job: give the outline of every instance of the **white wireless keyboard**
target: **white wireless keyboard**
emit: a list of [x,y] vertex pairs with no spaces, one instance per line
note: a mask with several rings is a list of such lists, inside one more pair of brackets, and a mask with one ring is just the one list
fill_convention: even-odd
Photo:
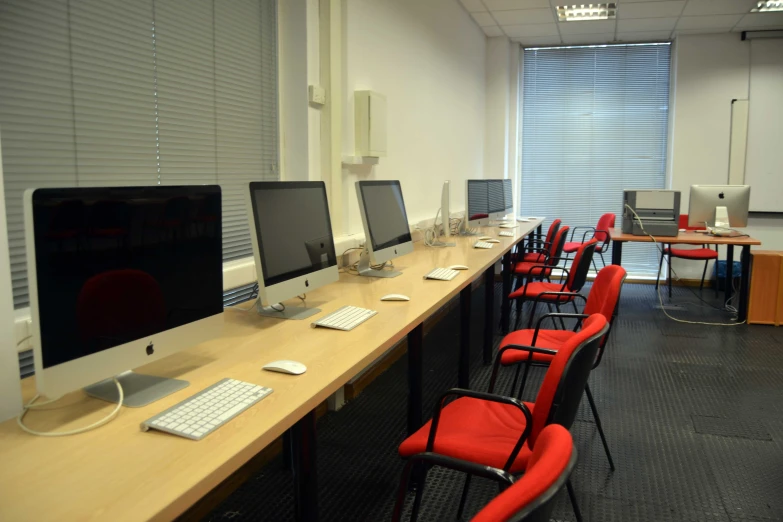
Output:
[[504,237],[514,237],[514,233],[505,231],[501,231],[498,235]]
[[157,415],[143,422],[141,426],[142,431],[153,429],[177,435],[194,440],[200,440],[274,391],[270,388],[232,379],[225,378]]
[[455,270],[444,268],[436,268],[424,276],[424,279],[431,279],[436,280],[449,281],[455,278],[459,273],[457,270]]
[[473,246],[474,248],[489,249],[493,247],[493,245],[494,244],[483,241],[477,241]]
[[351,306],[345,306],[315,322],[311,323],[311,327],[321,327],[346,331],[350,331],[372,317],[377,314],[377,311]]

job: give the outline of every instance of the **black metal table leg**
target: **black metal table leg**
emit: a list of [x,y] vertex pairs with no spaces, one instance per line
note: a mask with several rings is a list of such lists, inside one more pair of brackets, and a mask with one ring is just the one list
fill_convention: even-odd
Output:
[[511,272],[512,268],[511,263],[511,256],[509,252],[503,256],[502,263],[502,285],[501,308],[501,330],[504,336],[508,333],[510,320],[510,303],[508,297],[511,292]]
[[747,320],[748,303],[749,295],[750,263],[750,246],[746,245],[742,247],[741,258],[742,269],[741,270],[741,279],[738,312],[738,321],[743,321]]
[[408,435],[412,435],[423,425],[422,414],[422,355],[423,327],[420,323],[407,335],[408,377],[408,384],[409,388],[408,401]]
[[733,292],[733,245],[729,244],[727,245],[726,264],[725,291],[724,302],[728,302],[729,299],[731,299]]
[[291,429],[291,446],[294,482],[295,520],[305,522],[316,522],[318,518],[318,499],[316,445],[316,415],[313,409],[296,423]]
[[536,239],[540,242],[543,236],[543,223],[542,223],[538,225],[536,229]]
[[470,342],[471,296],[472,285],[467,285],[460,293],[460,336],[458,368],[458,387],[462,388],[469,389],[470,385]]
[[495,294],[494,269],[493,265],[484,272],[485,302],[485,319],[484,332],[483,355],[483,361],[485,365],[491,364],[492,360],[493,339],[494,327],[494,296]]
[[612,256],[612,265],[621,265],[622,257],[622,248],[623,242],[613,241]]

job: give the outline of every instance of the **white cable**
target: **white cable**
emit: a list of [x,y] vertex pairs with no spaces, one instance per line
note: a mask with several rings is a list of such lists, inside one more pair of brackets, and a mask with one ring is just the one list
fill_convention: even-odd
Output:
[[[733,323],[712,323],[695,321],[691,321],[679,319],[672,316],[666,311],[660,291],[660,284],[657,289],[657,292],[661,309],[668,318],[676,322],[687,324],[695,324],[713,326],[737,326],[745,323],[745,321]],[[627,204],[624,206],[632,212],[638,223],[642,232],[651,239],[663,256],[663,251],[654,237],[645,231],[641,219],[632,207]]]
[[33,435],[47,437],[51,437],[68,436],[83,433],[99,427],[109,422],[117,415],[121,408],[124,400],[124,393],[121,385],[115,376],[113,380],[117,387],[119,395],[118,403],[114,410],[105,417],[85,427],[73,430],[60,432],[41,432],[33,430],[24,425],[23,418],[30,409],[49,404],[59,399],[52,400],[42,403],[34,403],[40,397],[37,395],[26,405],[24,406],[22,411],[17,418],[17,422],[21,429],[26,432]]
[[[439,208],[434,219],[432,226],[427,228],[423,230],[424,234],[424,242],[426,246],[438,248],[443,248],[449,245],[438,240],[439,236],[437,226],[437,220],[440,214],[442,209]],[[444,224],[444,230],[446,225]]]

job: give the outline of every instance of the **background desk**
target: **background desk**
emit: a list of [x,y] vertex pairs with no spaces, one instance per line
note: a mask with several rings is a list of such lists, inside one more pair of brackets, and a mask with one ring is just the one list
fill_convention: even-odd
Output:
[[[488,295],[494,298],[494,264],[503,257],[506,266],[503,291],[510,289],[510,251],[522,238],[540,226],[541,220],[519,224],[514,238],[498,237],[501,242],[488,250],[471,248],[476,238],[456,238],[456,248],[428,248],[417,242],[413,253],[394,260],[402,275],[392,279],[365,278],[341,273],[339,282],[309,293],[307,303],[329,313],[347,304],[378,310],[379,314],[350,332],[311,328],[309,321],[276,320],[234,309],[226,310],[224,336],[138,369],[142,372],[190,380],[191,386],[144,408],[123,408],[118,417],[103,427],[80,435],[60,438],[35,437],[22,432],[13,420],[0,424],[0,520],[70,521],[75,520],[173,520],[287,430],[292,428],[298,520],[316,520],[318,515],[315,458],[315,408],[407,334],[409,355],[409,430],[422,425],[421,394],[421,345],[423,321],[459,294],[463,313],[469,309],[471,282],[484,276]],[[275,392],[199,442],[157,432],[140,432],[141,422],[226,376],[271,387]],[[64,396],[55,409],[31,411],[25,419],[32,428],[45,431],[70,429],[88,424],[107,414],[113,406],[77,392]],[[292,359],[305,363],[309,370],[299,377],[261,371],[263,364],[280,359]],[[460,386],[467,386],[470,320],[462,320],[458,362]],[[422,280],[432,268],[462,263],[470,267],[450,282]],[[484,356],[491,358],[495,321],[492,306],[486,306]],[[411,302],[380,302],[381,295],[400,293],[410,296]],[[26,401],[34,394],[33,378],[22,383]],[[508,325],[508,307],[504,298],[503,323]],[[498,228],[485,231],[496,238]]]
[[[692,244],[725,245],[727,249],[726,260],[727,264],[726,277],[726,292],[725,301],[731,298],[733,290],[733,249],[735,245],[742,247],[741,258],[741,280],[738,310],[738,321],[745,321],[747,317],[750,259],[750,247],[761,245],[760,241],[750,237],[720,237],[689,231],[687,232],[679,232],[677,237],[654,236],[656,242],[660,244],[662,248],[666,245],[679,244]],[[649,236],[638,236],[630,234],[624,234],[620,228],[613,228],[608,231],[613,242],[612,264],[620,265],[622,260],[622,245],[626,242],[652,242]]]

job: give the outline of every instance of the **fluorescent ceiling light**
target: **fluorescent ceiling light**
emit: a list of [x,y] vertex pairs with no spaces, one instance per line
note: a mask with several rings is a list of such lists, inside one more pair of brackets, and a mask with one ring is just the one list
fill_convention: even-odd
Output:
[[616,3],[601,3],[599,4],[586,4],[566,6],[557,6],[558,21],[577,21],[600,20],[615,19],[617,10]]
[[756,7],[750,10],[752,12],[762,12],[783,11],[783,1],[779,0],[761,0],[763,1],[758,1]]

